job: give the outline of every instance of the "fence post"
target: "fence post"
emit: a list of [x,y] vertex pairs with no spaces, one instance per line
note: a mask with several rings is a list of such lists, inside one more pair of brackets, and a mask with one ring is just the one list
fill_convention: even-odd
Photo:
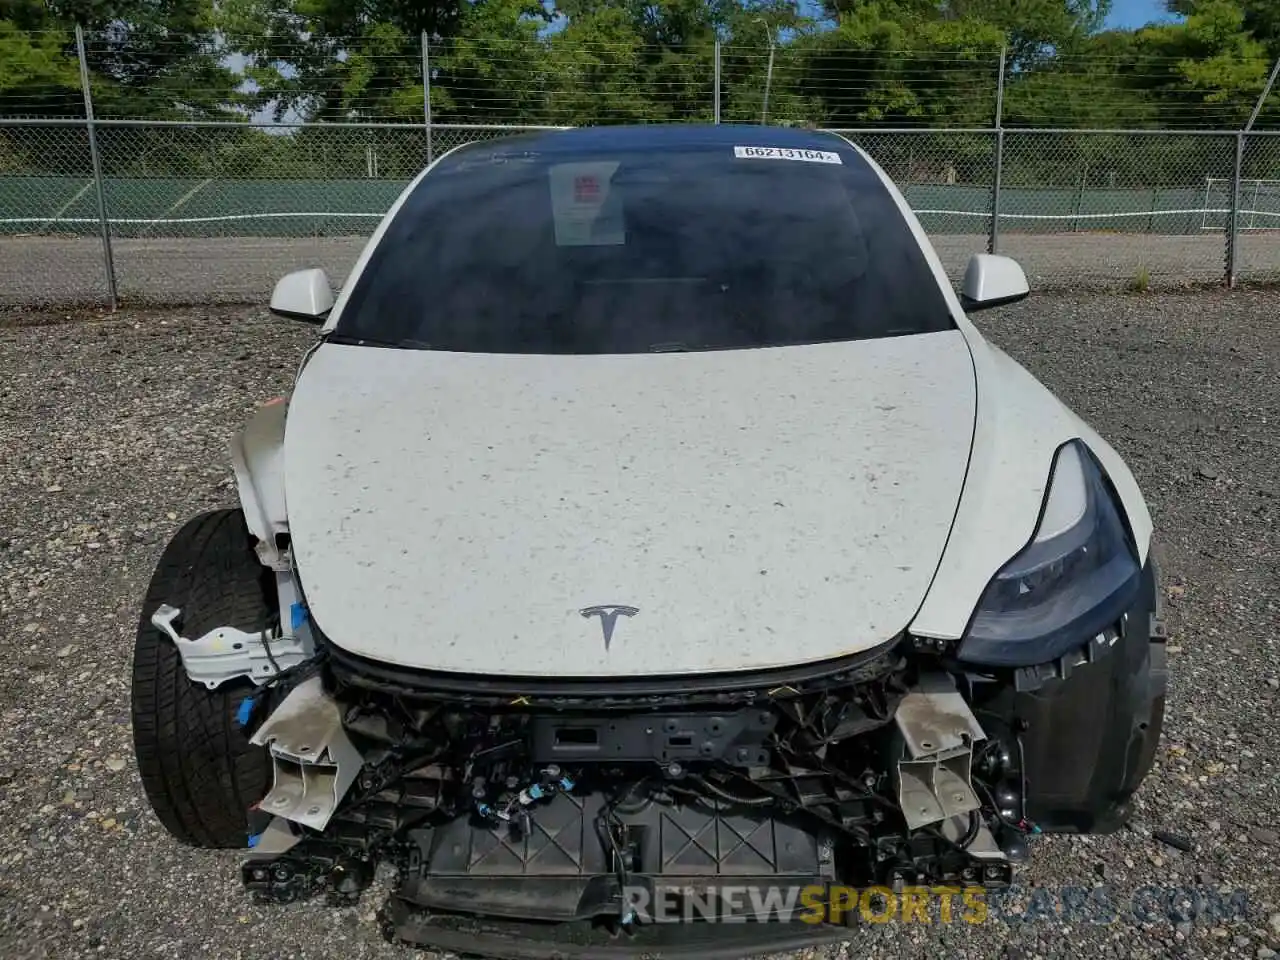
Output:
[[771,30],[769,34],[770,40],[769,56],[767,67],[766,85],[764,91],[761,125],[767,124],[768,108],[774,63],[775,47],[776,46],[773,33]]
[[1280,74],[1280,58],[1278,58],[1266,84],[1256,103],[1250,118],[1244,129],[1245,134],[1251,132],[1252,128]]
[[1083,169],[1079,186],[1077,192],[1074,210],[1075,216],[1072,223],[1072,232],[1079,232],[1080,220],[1079,218],[1083,211],[1084,198],[1086,193],[1089,168],[1088,162],[1086,161]]
[[114,312],[118,306],[118,294],[105,194],[105,188],[97,141],[84,37],[82,26],[77,22],[75,32],[86,119],[86,129],[89,146],[91,163],[95,185],[103,253],[104,268],[107,280],[110,309]]
[[999,64],[995,118],[995,150],[992,188],[990,229],[988,241],[988,252],[992,254],[999,253],[999,224],[1001,200],[1004,144],[1004,132],[1002,121],[1006,59],[1006,48],[1002,47]]
[[1239,219],[1241,190],[1246,134],[1242,131],[1236,134],[1236,146],[1230,210],[1227,221],[1227,242],[1225,283],[1228,288],[1234,288],[1236,280],[1239,231]]
[[1278,58],[1266,84],[1257,101],[1249,119],[1242,131],[1237,134],[1236,153],[1232,186],[1232,198],[1228,226],[1225,281],[1228,288],[1232,288],[1236,285],[1239,241],[1239,222],[1244,161],[1247,139],[1280,73],[1280,58]]
[[721,41],[717,38],[714,44],[714,124],[720,124],[721,120]]
[[1004,145],[1004,128],[998,128],[995,132],[995,165],[993,177],[991,204],[992,208],[991,213],[988,252],[996,255],[999,251],[1000,228],[999,223],[1001,207],[1002,176]]
[[427,33],[424,29],[421,34],[421,53],[424,96],[424,116],[427,144],[427,161],[428,167],[433,161],[433,144],[430,73],[429,60],[429,42]]

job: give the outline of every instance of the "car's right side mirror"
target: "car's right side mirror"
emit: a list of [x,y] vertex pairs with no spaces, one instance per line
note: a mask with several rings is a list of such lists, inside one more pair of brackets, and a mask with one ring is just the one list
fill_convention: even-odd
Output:
[[277,282],[270,303],[271,312],[287,318],[319,323],[324,321],[335,302],[330,282],[325,271],[320,267],[292,272],[286,275]]
[[1028,296],[1030,291],[1024,271],[1015,260],[1003,256],[987,254],[976,254],[969,261],[962,285],[961,300],[963,308],[969,312],[1000,306],[1018,301]]

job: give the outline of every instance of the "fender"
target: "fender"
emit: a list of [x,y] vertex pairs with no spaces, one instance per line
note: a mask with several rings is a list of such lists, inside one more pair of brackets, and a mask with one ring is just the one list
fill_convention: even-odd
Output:
[[1137,545],[1140,564],[1146,561],[1153,527],[1148,509],[1132,474],[1115,450],[1016,361],[983,338],[971,324],[963,325],[974,362],[978,391],[977,418],[969,467],[951,534],[924,602],[908,630],[917,636],[953,640],[962,638],[985,587],[1003,565],[1025,547],[1033,535],[1049,480],[1055,450],[1071,439],[1082,439],[1101,463],[1119,497]]
[[897,185],[868,153],[843,135],[832,134],[850,145],[878,175],[926,256],[958,328],[963,332],[973,361],[977,395],[976,420],[967,474],[949,538],[923,603],[907,630],[914,635],[955,641],[962,638],[984,589],[998,570],[1025,546],[1033,535],[1048,484],[1054,453],[1061,444],[1076,438],[1083,440],[1101,463],[1119,497],[1137,544],[1140,562],[1146,562],[1152,530],[1148,509],[1132,474],[1115,450],[1023,367],[983,337],[965,312],[934,246]]
[[278,573],[290,573],[291,563],[287,548],[282,549],[276,540],[288,533],[285,493],[283,445],[287,404],[282,397],[261,406],[231,442],[231,455],[238,493],[248,528],[257,541],[255,550],[262,563]]

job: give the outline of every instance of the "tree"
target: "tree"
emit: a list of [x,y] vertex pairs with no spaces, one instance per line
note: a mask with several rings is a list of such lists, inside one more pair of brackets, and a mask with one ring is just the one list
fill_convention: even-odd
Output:
[[1072,52],[1087,38],[1101,29],[1111,8],[1111,0],[944,0],[949,13],[997,27],[1004,31],[1010,65],[1015,69],[1027,67],[1044,58]]
[[1110,10],[1112,0],[824,0],[826,8],[832,16],[861,14],[873,10],[880,16],[900,23],[938,21],[987,25],[1000,29],[1012,64],[1020,67],[1035,59],[1068,49],[1101,28]]
[[0,43],[4,43],[0,64],[0,91],[8,84],[20,84],[27,102],[65,103],[69,89],[79,89],[77,56],[71,34],[77,22],[85,28],[87,55],[96,112],[103,117],[203,118],[233,115],[240,102],[237,90],[241,79],[222,63],[225,51],[219,48],[214,36],[211,0],[171,0],[161,5],[142,0],[54,0],[47,5],[39,0],[0,0]]
[[975,20],[945,18],[933,4],[895,0],[874,0],[837,13],[835,27],[806,29],[792,43],[799,58],[792,91],[810,102],[821,102],[821,115],[805,118],[835,127],[867,125],[896,126],[985,126],[994,122],[998,53],[1004,35],[998,27]]
[[[1238,0],[1234,5],[1240,9],[1243,29],[1255,39],[1267,45],[1269,54],[1272,58],[1280,57],[1280,5],[1273,0]],[[1186,17],[1202,12],[1206,5],[1203,0],[1168,0],[1167,5],[1169,12]]]
[[552,60],[566,96],[573,104],[571,116],[589,115],[592,92],[596,87],[606,91],[605,116],[636,121],[711,120],[713,111],[713,50],[718,35],[727,31],[735,6],[722,0],[618,0],[564,0],[556,12],[567,19],[564,28],[550,38]]
[[549,123],[545,108],[551,95],[549,54],[541,34],[551,17],[536,0],[481,0],[464,8],[455,36],[441,41],[433,58],[432,98],[434,115],[445,121],[481,123]]
[[1171,125],[1230,128],[1243,125],[1264,86],[1271,63],[1264,43],[1254,37],[1245,25],[1245,12],[1237,0],[1194,0],[1183,23],[1150,25],[1133,35],[1138,55],[1126,72],[1128,81],[1154,99],[1163,120]]
[[1129,78],[1143,74],[1143,70],[1132,67],[1142,54],[1133,31],[1107,31],[1077,40],[1070,49],[1052,56],[1040,57],[1024,68],[1013,68],[1007,75],[1003,122],[1008,127],[1100,128],[1121,126],[1138,128],[1160,125],[1159,103],[1149,92],[1134,85]]
[[247,59],[247,73],[254,83],[253,103],[258,110],[268,106],[279,119],[290,113],[305,119],[360,120],[404,118],[421,110],[421,35],[444,36],[455,34],[467,4],[457,0],[228,0],[219,6],[218,25],[230,44]]
[[80,85],[77,60],[67,55],[68,37],[64,31],[51,30],[32,32],[20,29],[12,20],[0,20],[0,115],[54,116],[79,114]]

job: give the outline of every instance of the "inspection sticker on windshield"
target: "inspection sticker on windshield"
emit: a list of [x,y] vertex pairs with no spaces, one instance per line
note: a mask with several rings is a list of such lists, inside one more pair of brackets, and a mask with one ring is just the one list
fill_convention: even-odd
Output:
[[734,154],[736,158],[781,159],[820,163],[843,164],[840,155],[834,152],[816,150],[774,147],[746,146],[734,146]]

